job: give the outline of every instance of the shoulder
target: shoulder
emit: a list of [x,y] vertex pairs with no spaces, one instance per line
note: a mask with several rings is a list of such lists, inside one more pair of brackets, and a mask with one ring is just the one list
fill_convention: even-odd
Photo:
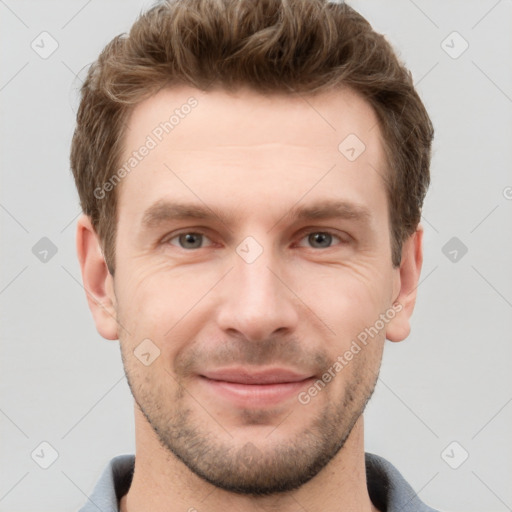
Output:
[[128,492],[132,480],[135,461],[135,456],[130,454],[116,456],[112,458],[103,471],[87,501],[78,512],[97,512],[99,508],[103,512],[118,512],[119,508],[118,504],[121,497]]
[[414,491],[401,474],[392,464],[382,457],[369,453],[365,454],[366,471],[368,491],[371,499],[374,504],[379,510],[389,512],[440,512],[424,504],[418,496],[418,493]]

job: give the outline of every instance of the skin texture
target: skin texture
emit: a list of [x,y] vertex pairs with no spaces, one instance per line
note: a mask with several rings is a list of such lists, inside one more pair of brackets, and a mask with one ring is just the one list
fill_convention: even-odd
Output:
[[[368,497],[364,470],[363,411],[377,379],[385,339],[401,341],[408,335],[422,260],[422,226],[404,243],[400,268],[392,267],[389,217],[384,177],[387,171],[377,119],[369,104],[347,88],[317,95],[261,95],[245,88],[231,94],[219,89],[207,93],[188,87],[165,89],[136,106],[130,118],[125,147],[127,159],[171,113],[193,95],[198,104],[119,184],[115,277],[108,273],[96,235],[86,215],[78,220],[77,248],[89,304],[99,333],[106,339],[119,339],[126,375],[135,399],[136,463],[132,486],[120,504],[122,511],[199,510],[292,511],[303,507],[309,510],[376,510]],[[256,401],[257,391],[251,391],[249,399],[232,400],[201,375],[217,369],[237,367],[252,370],[286,368],[309,378],[290,395],[273,403]],[[389,311],[395,303],[400,309],[339,372],[305,404],[297,399],[347,351],[358,335]],[[164,201],[208,207],[211,219],[164,219],[161,206],[149,227],[144,222],[149,208]],[[311,205],[323,206],[331,201],[343,201],[346,206],[342,217],[298,219],[292,212]],[[356,134],[366,149],[352,162],[337,147],[350,134]],[[146,367],[134,353],[143,340],[159,356]],[[347,204],[353,211],[365,211],[367,216],[347,215]],[[246,255],[258,257],[249,263]]]

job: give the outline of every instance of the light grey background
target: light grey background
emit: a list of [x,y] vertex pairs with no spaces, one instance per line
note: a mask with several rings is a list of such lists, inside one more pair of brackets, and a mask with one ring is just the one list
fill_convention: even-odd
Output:
[[[380,381],[366,414],[366,450],[383,455],[399,468],[423,500],[444,511],[512,511],[512,377],[510,373],[512,313],[512,0],[350,1],[381,32],[386,34],[410,69],[436,128],[431,187],[424,210],[425,258],[411,337],[401,344],[387,343]],[[124,376],[117,342],[103,340],[96,331],[86,303],[75,253],[75,223],[80,208],[67,162],[76,106],[76,90],[84,69],[114,35],[127,30],[140,11],[151,3],[133,0],[85,1],[0,0],[0,155],[1,159],[0,218],[2,231],[0,291],[1,315],[0,388],[0,511],[71,511],[81,507],[110,457],[135,451],[132,400]],[[50,443],[60,456],[47,470],[35,463],[43,441]],[[42,237],[48,237],[59,251],[42,263],[31,250]],[[467,247],[468,253],[454,262],[441,249],[454,236]],[[47,52],[52,42],[39,34],[46,30],[58,43],[58,49],[45,60],[31,48],[32,41]],[[457,470],[448,466],[460,463],[466,450],[470,456]],[[455,59],[465,41],[469,48]]]

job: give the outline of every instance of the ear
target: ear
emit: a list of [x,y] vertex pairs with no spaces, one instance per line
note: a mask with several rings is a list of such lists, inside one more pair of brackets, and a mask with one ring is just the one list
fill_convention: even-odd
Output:
[[386,338],[391,341],[396,342],[404,340],[410,333],[410,318],[413,312],[416,300],[417,291],[423,260],[423,251],[422,246],[423,232],[423,228],[420,223],[416,230],[404,243],[402,247],[402,256],[399,269],[396,269],[394,296],[394,302],[393,309],[398,312],[395,317],[387,324],[386,334]]
[[113,277],[109,272],[101,248],[100,241],[88,216],[82,215],[77,222],[76,245],[78,258],[81,269],[83,283],[87,298],[88,304],[93,316],[97,330],[102,337],[111,340],[118,340],[118,329]]

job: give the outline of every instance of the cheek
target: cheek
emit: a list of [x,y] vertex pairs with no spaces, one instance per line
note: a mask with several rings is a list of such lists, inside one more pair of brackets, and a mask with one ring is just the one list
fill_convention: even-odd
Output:
[[326,269],[304,268],[293,277],[289,278],[297,292],[298,297],[335,332],[335,337],[343,339],[348,335],[354,336],[357,330],[372,325],[387,306],[388,286],[386,277],[373,266],[369,264],[360,264],[356,266],[340,265]]
[[[191,340],[208,324],[212,324],[212,310],[223,307],[220,297],[230,293],[225,288],[231,281],[218,282],[229,266],[220,260],[172,267],[165,258],[153,260],[151,265],[135,257],[129,266],[118,268],[116,292],[119,319],[129,332],[128,336],[134,345],[146,338],[151,339],[170,356],[184,343]],[[309,261],[289,261],[279,273],[292,291],[287,291],[280,286],[280,300],[288,300],[301,310],[301,323],[297,326],[300,333],[314,334],[313,329],[322,334],[324,349],[331,344],[333,351],[340,352],[359,332],[372,325],[386,306],[385,302],[387,279],[384,269],[380,268],[374,259],[362,258],[357,263],[328,265]],[[241,289],[235,286],[232,293],[240,293]],[[168,342],[176,339],[176,343]]]
[[197,271],[191,267],[170,269],[168,264],[155,264],[151,268],[134,265],[132,273],[128,271],[118,275],[123,284],[118,293],[118,317],[128,332],[124,336],[129,338],[134,346],[146,337],[155,342],[162,351],[172,352],[174,344],[169,344],[167,340],[190,340],[195,336],[194,326],[199,327],[198,316],[207,303],[205,296],[218,280],[214,269]]

